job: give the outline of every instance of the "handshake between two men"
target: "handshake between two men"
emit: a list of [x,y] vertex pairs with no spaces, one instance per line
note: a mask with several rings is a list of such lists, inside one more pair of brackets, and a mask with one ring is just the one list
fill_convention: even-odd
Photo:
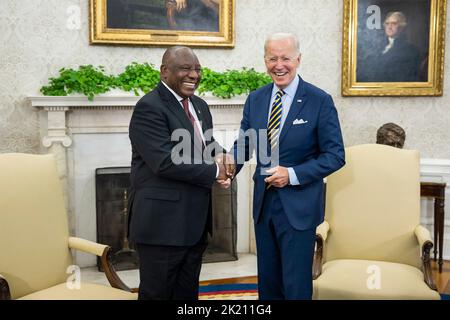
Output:
[[231,182],[235,175],[236,171],[236,167],[233,156],[230,154],[224,153],[216,156],[215,161],[217,164],[219,169],[219,173],[216,179],[217,183],[223,188],[230,188]]
[[[219,173],[216,179],[217,183],[223,188],[230,188],[231,182],[234,178],[236,173],[236,166],[233,155],[226,153],[216,155],[215,160],[219,168]],[[289,170],[285,167],[280,166],[276,166],[265,171],[268,177],[265,180],[268,187],[273,186],[281,188],[289,184]]]

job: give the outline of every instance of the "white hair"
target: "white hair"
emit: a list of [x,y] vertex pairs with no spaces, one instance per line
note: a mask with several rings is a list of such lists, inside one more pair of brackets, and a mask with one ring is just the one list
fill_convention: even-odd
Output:
[[300,44],[298,39],[294,34],[290,33],[274,33],[269,36],[266,39],[264,47],[264,52],[268,51],[267,50],[268,42],[280,40],[290,39],[293,41],[294,47],[297,53],[300,54]]
[[398,11],[394,12],[389,12],[386,16],[385,21],[387,21],[387,19],[391,17],[391,16],[396,18],[399,24],[399,26],[403,28],[406,27],[407,23],[407,21],[406,17],[402,12]]

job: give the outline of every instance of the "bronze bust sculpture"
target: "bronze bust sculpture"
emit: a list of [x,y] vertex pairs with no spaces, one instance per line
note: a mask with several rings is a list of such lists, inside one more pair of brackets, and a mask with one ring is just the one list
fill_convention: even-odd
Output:
[[404,129],[394,123],[386,123],[380,127],[377,131],[376,144],[382,144],[387,145],[399,148],[403,148],[406,136]]

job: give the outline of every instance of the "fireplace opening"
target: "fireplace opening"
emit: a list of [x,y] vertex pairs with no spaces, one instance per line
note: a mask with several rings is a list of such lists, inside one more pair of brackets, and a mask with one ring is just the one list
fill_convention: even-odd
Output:
[[[95,177],[96,193],[96,200],[97,242],[111,246],[112,250],[111,260],[116,270],[127,270],[139,268],[139,261],[137,253],[126,237],[128,214],[127,208],[128,200],[128,190],[130,183],[130,167],[110,167],[96,169]],[[223,189],[216,185],[212,189],[213,236],[208,239],[208,245],[203,257],[203,263],[230,261],[237,260],[236,246],[237,242],[237,186],[235,180],[229,189]],[[102,271],[101,262],[97,257],[97,264],[99,271]]]

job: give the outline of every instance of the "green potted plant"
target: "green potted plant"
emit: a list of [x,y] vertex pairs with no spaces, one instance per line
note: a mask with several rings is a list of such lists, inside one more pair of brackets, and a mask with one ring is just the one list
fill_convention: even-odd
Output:
[[[124,71],[116,76],[106,74],[103,66],[81,65],[77,69],[67,68],[63,68],[59,70],[59,77],[50,77],[48,85],[42,87],[40,90],[43,95],[50,96],[66,96],[75,93],[86,95],[89,100],[93,100],[94,96],[105,93],[115,89],[119,89],[125,92],[132,92],[137,96],[147,93],[155,87],[159,81],[159,71],[152,64],[133,62],[126,66]],[[228,70],[224,72],[220,72],[214,71],[208,68],[202,68],[202,78],[198,90],[199,95],[211,94],[214,96],[226,99],[235,96],[244,95],[262,86],[271,82],[270,77],[264,73],[258,72],[251,68],[243,68],[240,70]]]

